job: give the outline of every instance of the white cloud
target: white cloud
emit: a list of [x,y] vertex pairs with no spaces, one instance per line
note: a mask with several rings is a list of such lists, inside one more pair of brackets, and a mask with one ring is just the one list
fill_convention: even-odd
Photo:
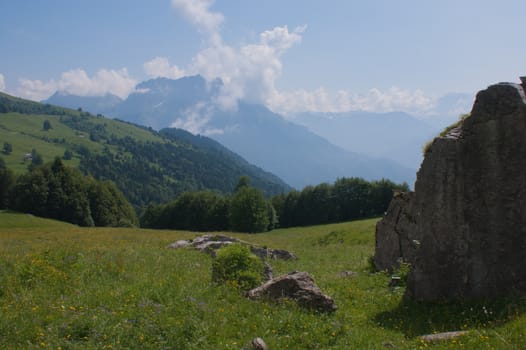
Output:
[[214,1],[212,0],[172,0],[172,6],[181,11],[186,18],[197,27],[200,31],[208,34],[213,43],[219,44],[221,40],[219,33],[220,27],[224,20],[224,16],[220,13],[209,11]]
[[179,68],[175,65],[171,66],[168,58],[164,57],[156,57],[150,61],[146,62],[143,66],[145,71],[147,75],[154,78],[159,77],[163,77],[173,79],[177,79],[182,77],[185,75],[185,71]]
[[350,106],[350,102],[347,92],[341,91],[335,96],[331,96],[322,86],[314,91],[300,90],[286,92],[280,92],[276,90],[274,94],[267,100],[268,107],[274,111],[285,116],[300,112],[341,112],[348,111]]
[[223,44],[216,44],[198,53],[194,58],[191,65],[191,71],[200,74],[209,80],[219,77],[223,82],[222,92],[218,99],[219,104],[224,108],[234,108],[240,98],[251,102],[266,103],[269,98],[276,94],[275,81],[281,76],[282,70],[281,55],[293,45],[300,42],[305,27],[299,27],[291,32],[284,26],[268,30],[260,34],[259,42],[236,48]]
[[276,91],[267,101],[267,106],[274,111],[285,116],[302,112],[346,112],[352,110],[360,110],[372,112],[379,112],[402,111],[422,116],[431,115],[438,101],[435,96],[427,96],[420,90],[408,90],[397,87],[392,87],[385,91],[374,88],[365,93],[358,93],[352,94],[346,90],[341,90],[332,95],[323,88],[319,88],[312,91],[300,90],[284,92]]
[[125,99],[133,90],[138,81],[130,77],[126,68],[117,70],[100,69],[93,77],[89,77],[87,73],[81,69],[74,69],[62,73],[58,81],[52,80],[45,82],[38,80],[20,79],[17,94],[23,97],[38,101],[46,98],[53,94],[55,91],[59,91],[82,96],[101,96],[107,93],[111,93]]
[[301,89],[293,91],[281,91],[276,88],[276,82],[281,76],[283,68],[281,57],[288,49],[301,42],[306,26],[298,27],[290,32],[287,26],[277,27],[260,33],[258,42],[238,47],[229,46],[223,42],[219,31],[224,19],[222,14],[210,11],[213,0],[172,0],[173,7],[181,12],[201,31],[210,36],[210,46],[196,54],[188,70],[193,74],[200,74],[208,80],[221,78],[224,84],[221,93],[216,102],[224,109],[236,108],[239,99],[251,102],[264,104],[275,112],[287,115],[305,111],[316,112],[343,112],[351,110],[360,110],[381,112],[392,111],[404,111],[414,113],[429,113],[436,102],[435,98],[429,97],[419,90],[412,91],[396,87],[384,91],[374,88],[365,93],[352,94],[344,89],[332,94],[322,87],[311,91]]
[[224,130],[216,128],[212,128],[207,125],[210,120],[211,115],[213,110],[213,107],[203,102],[201,102],[188,109],[183,112],[181,117],[179,117],[172,123],[170,127],[180,128],[188,131],[194,134],[199,134],[203,135],[208,136],[216,134],[223,134]]
[[0,91],[5,91],[5,82],[3,74],[0,74]]
[[39,80],[19,79],[19,85],[16,91],[16,95],[32,100],[37,101],[43,100],[53,94],[57,89],[57,83],[53,80],[47,82],[43,82]]
[[265,31],[260,34],[260,40],[261,44],[267,47],[271,47],[280,52],[285,51],[291,47],[295,44],[301,42],[302,38],[301,34],[306,30],[307,26],[297,27],[293,32],[289,32],[287,25],[282,27],[275,27],[274,29]]
[[377,112],[400,111],[404,111],[410,113],[425,114],[430,113],[436,104],[436,98],[427,96],[420,90],[409,91],[396,86],[384,91],[374,88],[369,90],[366,94],[355,94],[350,97],[351,109]]

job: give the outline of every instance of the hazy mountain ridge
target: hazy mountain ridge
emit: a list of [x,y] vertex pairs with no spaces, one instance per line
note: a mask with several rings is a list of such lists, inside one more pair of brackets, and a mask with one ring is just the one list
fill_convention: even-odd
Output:
[[390,159],[412,169],[417,170],[422,159],[422,145],[436,135],[438,130],[423,121],[403,112],[376,113],[358,111],[343,113],[304,113],[296,115],[294,120],[303,125],[313,132],[332,141],[337,146],[373,157]]
[[385,158],[368,156],[357,152],[351,152],[335,145],[305,127],[289,121],[261,105],[246,104],[240,101],[236,110],[223,110],[215,103],[220,91],[221,81],[216,80],[208,84],[200,75],[173,80],[164,78],[154,79],[138,84],[134,93],[116,107],[114,112],[96,111],[114,117],[159,129],[174,126],[188,130],[196,134],[206,134],[260,167],[276,174],[290,184],[298,188],[323,182],[331,182],[341,177],[362,177],[369,180],[388,178],[394,181],[413,183],[416,170],[401,165],[394,161]]

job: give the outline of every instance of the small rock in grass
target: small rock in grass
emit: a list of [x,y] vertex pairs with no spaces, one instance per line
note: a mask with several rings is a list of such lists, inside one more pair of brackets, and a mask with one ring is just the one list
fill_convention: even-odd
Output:
[[354,277],[358,276],[358,273],[353,271],[347,270],[348,271],[343,271],[340,273],[340,277],[344,278],[347,277]]
[[179,240],[175,242],[168,245],[167,248],[172,249],[177,249],[187,247],[191,245],[191,242],[187,240]]
[[243,348],[245,350],[268,350],[268,347],[262,338],[258,337],[253,339],[252,339],[248,345]]
[[453,331],[451,332],[446,332],[421,336],[422,340],[427,343],[431,343],[446,340],[450,340],[467,334],[469,332],[467,331]]

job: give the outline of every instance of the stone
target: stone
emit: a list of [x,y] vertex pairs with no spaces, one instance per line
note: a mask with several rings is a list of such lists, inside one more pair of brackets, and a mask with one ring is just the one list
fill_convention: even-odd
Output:
[[358,276],[358,274],[357,272],[346,270],[348,271],[343,271],[338,275],[341,275],[339,276],[343,278],[350,277],[354,277]]
[[526,270],[524,263],[526,244],[526,98],[523,85],[505,83],[493,85],[478,93],[470,115],[443,135],[435,138],[425,153],[424,159],[418,172],[413,193],[403,194],[394,198],[385,216],[377,225],[376,236],[375,267],[380,270],[392,270],[397,268],[400,261],[408,262],[411,267],[407,280],[406,297],[421,301],[456,300],[475,298],[491,298],[514,292],[526,293]]
[[297,258],[295,255],[288,251],[280,249],[273,249],[270,251],[270,255],[272,259],[277,260],[296,260]]
[[266,261],[264,263],[264,275],[265,281],[269,281],[269,280],[273,279],[274,275],[273,273],[273,269],[271,265]]
[[260,286],[247,292],[247,296],[251,299],[255,299],[266,298],[274,300],[280,300],[284,298],[295,300],[301,306],[306,308],[329,313],[334,312],[337,308],[332,298],[322,293],[320,289],[314,282],[313,278],[306,272],[299,272],[295,271],[288,274],[276,277]]
[[297,258],[294,254],[288,251],[280,249],[272,249],[251,244],[245,241],[240,240],[236,238],[223,235],[215,235],[207,234],[195,238],[192,240],[180,240],[168,245],[167,248],[172,249],[176,249],[188,247],[193,247],[198,250],[205,252],[215,257],[217,250],[233,243],[240,243],[250,247],[251,252],[263,260],[271,259],[275,260],[279,259],[286,260],[296,260]]
[[187,247],[191,245],[191,242],[187,240],[179,240],[177,241],[172,243],[167,246],[167,248],[172,249],[177,249]]
[[452,331],[450,332],[446,332],[433,334],[425,335],[420,337],[421,340],[427,343],[432,343],[437,342],[454,339],[464,335],[468,334],[468,331]]
[[244,347],[243,346],[243,350],[268,350],[268,347],[262,338],[258,337],[253,339],[252,339],[248,345]]

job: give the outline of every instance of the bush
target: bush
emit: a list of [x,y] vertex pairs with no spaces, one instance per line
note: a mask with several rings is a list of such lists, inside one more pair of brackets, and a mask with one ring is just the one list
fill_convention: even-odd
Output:
[[248,290],[256,287],[263,282],[264,264],[258,257],[251,253],[249,247],[239,244],[232,244],[218,250],[217,254],[212,266],[212,280],[216,283],[221,283],[233,286],[242,290]]

